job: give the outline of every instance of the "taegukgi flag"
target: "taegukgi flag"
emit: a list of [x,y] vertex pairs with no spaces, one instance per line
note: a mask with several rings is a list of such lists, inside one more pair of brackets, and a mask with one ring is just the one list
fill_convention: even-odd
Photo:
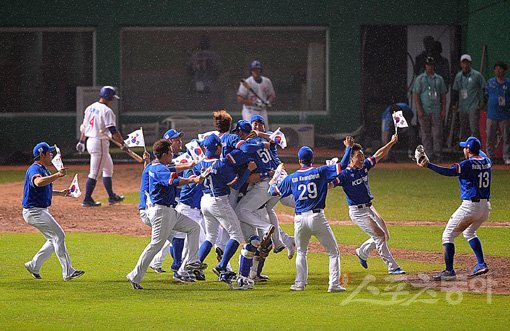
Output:
[[187,150],[190,154],[195,162],[197,163],[201,161],[205,158],[205,156],[201,147],[197,140],[194,139],[187,144],[185,146]]
[[144,147],[145,143],[142,129],[138,129],[128,135],[128,137],[125,141],[125,142],[128,147]]
[[69,188],[70,192],[70,196],[77,198],[81,196],[81,191],[79,187],[78,180],[78,174],[75,174],[75,175],[71,184]]
[[175,165],[186,165],[192,162],[193,160],[193,159],[191,155],[187,153],[183,153],[183,154],[177,157],[172,159],[172,164]]
[[60,149],[56,146],[58,145],[54,145],[55,147],[55,153],[56,153],[52,160],[52,163],[59,172],[64,166],[63,165]]
[[395,127],[398,128],[403,128],[408,127],[408,124],[406,120],[403,115],[403,113],[401,110],[393,113],[392,115]]
[[281,131],[279,127],[278,129],[273,132],[270,136],[270,139],[274,141],[277,144],[283,149],[287,148],[287,144],[285,136]]

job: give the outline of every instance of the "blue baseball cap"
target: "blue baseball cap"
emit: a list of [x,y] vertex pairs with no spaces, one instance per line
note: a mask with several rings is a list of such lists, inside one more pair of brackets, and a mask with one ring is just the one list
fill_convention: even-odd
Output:
[[184,134],[181,132],[179,132],[174,129],[170,129],[164,134],[163,139],[172,139],[177,138],[182,136]]
[[205,138],[202,142],[202,144],[206,149],[206,150],[211,152],[215,152],[218,146],[221,145],[221,141],[219,137],[215,134],[211,134]]
[[465,142],[461,142],[460,141],[459,146],[465,148],[469,148],[471,152],[477,154],[479,153],[481,148],[481,144],[480,140],[475,137],[469,137]]
[[33,153],[34,157],[36,157],[40,155],[41,153],[45,153],[49,151],[52,152],[56,151],[54,146],[50,146],[48,143],[44,142],[39,142],[33,149]]
[[241,131],[245,133],[249,133],[252,131],[252,127],[250,123],[248,121],[244,120],[239,120],[236,125],[236,127],[230,132],[236,132]]
[[303,161],[310,162],[313,160],[314,155],[313,151],[310,147],[306,146],[302,146],[304,147],[301,147],[298,153],[298,156],[299,160]]
[[253,115],[250,120],[250,123],[252,123],[256,121],[263,122],[261,123],[265,124],[264,117],[260,115]]

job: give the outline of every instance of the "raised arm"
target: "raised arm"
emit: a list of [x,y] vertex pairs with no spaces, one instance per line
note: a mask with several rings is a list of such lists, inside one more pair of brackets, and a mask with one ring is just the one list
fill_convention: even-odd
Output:
[[376,160],[376,162],[378,162],[387,155],[393,146],[398,140],[398,136],[397,134],[393,134],[391,139],[386,145],[382,147],[378,150],[376,152],[373,156]]

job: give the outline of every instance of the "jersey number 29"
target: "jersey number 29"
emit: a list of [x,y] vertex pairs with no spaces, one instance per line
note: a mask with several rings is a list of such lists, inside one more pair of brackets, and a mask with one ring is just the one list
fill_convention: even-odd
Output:
[[307,185],[303,184],[298,185],[298,190],[302,192],[300,193],[299,197],[299,200],[302,200],[313,199],[317,197],[317,187],[315,183],[310,181]]

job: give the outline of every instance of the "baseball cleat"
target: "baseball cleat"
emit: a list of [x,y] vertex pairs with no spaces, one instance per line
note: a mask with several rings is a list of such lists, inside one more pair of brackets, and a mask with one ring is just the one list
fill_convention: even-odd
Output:
[[206,263],[198,261],[194,261],[196,262],[188,263],[186,264],[185,269],[188,270],[205,270],[208,266]]
[[125,198],[124,196],[120,196],[116,194],[112,195],[114,196],[108,198],[108,204],[110,205],[114,205],[114,204],[122,202]]
[[95,201],[91,199],[92,200],[85,200],[82,202],[82,206],[85,207],[97,207],[101,206],[101,202],[95,202]]
[[327,292],[333,293],[334,292],[342,292],[346,291],[346,289],[340,285],[334,285],[329,287]]
[[81,277],[85,272],[86,271],[79,270],[75,270],[72,275],[68,276],[64,278],[64,281],[67,281]]
[[24,264],[24,266],[26,269],[31,275],[34,279],[42,279],[42,276],[41,278],[40,274],[33,272],[31,268],[30,267],[30,262],[28,262]]
[[184,283],[189,282],[195,282],[195,278],[187,274],[179,274],[178,272],[174,272],[173,279],[177,281],[178,282]]
[[359,262],[362,267],[366,269],[368,269],[368,265],[367,260],[361,258],[359,253],[359,249],[358,247],[355,251],[356,256],[359,258]]
[[215,251],[217,255],[216,257],[218,262],[221,262],[223,255],[224,252],[223,251],[220,247],[216,247],[215,250]]
[[305,287],[304,285],[298,285],[294,283],[294,284],[291,285],[290,288],[291,291],[302,291],[306,288]]
[[141,290],[144,288],[138,283],[134,282],[130,279],[128,277],[128,280],[131,286],[134,290]]
[[154,270],[157,273],[164,273],[167,271],[162,268],[163,267],[158,267],[150,266],[150,268]]
[[467,276],[469,279],[487,273],[489,270],[486,263],[482,263],[484,264],[479,264],[475,265],[474,269],[473,269],[472,273]]
[[455,281],[456,279],[456,274],[454,270],[444,270],[431,278],[435,281]]
[[193,274],[194,274],[196,280],[199,281],[205,281],[206,279],[206,278],[205,274],[203,270],[193,270]]
[[399,267],[399,268],[392,270],[391,269],[388,273],[392,275],[399,275],[406,274],[406,272],[402,269]]
[[256,277],[250,278],[256,283],[267,282],[269,279],[270,278],[266,275],[262,275],[263,274],[259,275],[254,276]]
[[220,281],[227,283],[232,289],[232,283],[236,278],[236,273],[231,271],[222,271],[219,277],[219,281]]
[[286,246],[282,244],[282,245],[278,247],[274,247],[273,252],[276,254],[280,253],[282,251],[286,248]]
[[253,289],[254,287],[254,282],[248,278],[243,276],[238,276],[236,280],[237,287],[232,287],[232,289],[237,290],[242,290]]

